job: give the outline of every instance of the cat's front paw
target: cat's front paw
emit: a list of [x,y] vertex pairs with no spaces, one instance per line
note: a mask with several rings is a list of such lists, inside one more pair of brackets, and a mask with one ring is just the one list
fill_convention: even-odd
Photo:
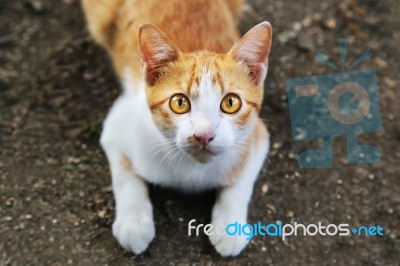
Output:
[[[245,235],[240,235],[236,234],[234,235],[228,235],[225,230],[215,230],[209,237],[210,241],[213,245],[218,253],[225,257],[232,256],[236,256],[245,248],[249,241]],[[215,228],[220,228],[225,229],[228,224],[220,221],[213,221],[212,223]]]
[[155,236],[155,228],[153,220],[151,216],[147,214],[137,214],[135,215],[117,216],[116,220],[113,224],[113,234],[119,243],[125,250],[139,254],[146,250],[149,244]]

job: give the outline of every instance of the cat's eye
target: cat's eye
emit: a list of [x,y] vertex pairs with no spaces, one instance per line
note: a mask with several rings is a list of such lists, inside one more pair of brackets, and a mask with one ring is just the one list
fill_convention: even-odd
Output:
[[170,98],[169,105],[172,111],[178,114],[183,114],[189,112],[191,107],[188,97],[183,94],[175,94]]
[[236,113],[241,108],[242,104],[241,98],[238,95],[234,94],[228,94],[222,99],[221,104],[221,110],[226,113],[231,114]]

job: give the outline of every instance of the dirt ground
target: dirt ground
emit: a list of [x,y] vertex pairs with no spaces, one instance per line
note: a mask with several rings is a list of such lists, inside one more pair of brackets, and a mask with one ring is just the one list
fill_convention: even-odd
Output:
[[[400,265],[400,129],[399,80],[400,32],[399,25],[400,2],[396,0],[341,0],[319,1],[296,0],[276,1],[250,0],[239,25],[242,33],[260,21],[269,20],[273,26],[274,38],[262,115],[272,134],[272,146],[269,158],[256,184],[249,210],[249,222],[265,222],[338,223],[347,223],[351,226],[380,225],[385,229],[383,237],[323,237],[297,236],[284,241],[276,237],[255,237],[241,255],[233,259],[223,259],[216,253],[205,235],[187,237],[187,222],[194,218],[199,223],[209,223],[214,191],[198,195],[185,195],[151,185],[151,191],[157,234],[148,251],[138,257],[123,251],[112,237],[111,226],[114,216],[113,196],[110,190],[110,176],[106,159],[98,143],[101,124],[109,108],[119,93],[119,86],[106,53],[95,45],[88,36],[79,2],[75,0],[50,1],[42,0],[0,0],[0,265],[220,265]],[[297,153],[307,148],[307,144],[295,142],[291,136],[285,82],[289,78],[335,72],[313,59],[317,49],[331,56],[332,61],[341,64],[337,41],[340,37],[349,39],[348,62],[353,62],[369,47],[375,55],[356,69],[373,68],[377,73],[384,131],[366,134],[360,139],[379,148],[382,153],[382,161],[377,164],[346,164],[346,137],[339,137],[334,142],[334,165],[332,169],[299,169],[297,162]]]

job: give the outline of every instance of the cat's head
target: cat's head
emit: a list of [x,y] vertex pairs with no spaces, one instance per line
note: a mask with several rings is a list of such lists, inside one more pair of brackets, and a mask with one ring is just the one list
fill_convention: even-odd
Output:
[[146,94],[149,107],[156,125],[163,134],[172,144],[191,155],[197,160],[204,163],[216,156],[234,148],[240,143],[246,142],[254,126],[261,108],[263,96],[263,84],[266,76],[268,64],[268,57],[271,45],[271,28],[269,23],[263,22],[253,28],[226,54],[219,54],[203,51],[192,53],[181,53],[169,39],[154,26],[147,24],[140,27],[139,38],[143,61],[143,69],[147,84]]

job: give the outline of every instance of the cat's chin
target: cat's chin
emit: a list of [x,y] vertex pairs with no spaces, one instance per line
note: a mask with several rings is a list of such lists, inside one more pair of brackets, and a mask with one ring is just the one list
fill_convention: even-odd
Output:
[[205,164],[211,161],[214,157],[218,156],[221,152],[217,152],[210,149],[201,149],[203,150],[191,151],[188,153],[197,161],[203,164]]

